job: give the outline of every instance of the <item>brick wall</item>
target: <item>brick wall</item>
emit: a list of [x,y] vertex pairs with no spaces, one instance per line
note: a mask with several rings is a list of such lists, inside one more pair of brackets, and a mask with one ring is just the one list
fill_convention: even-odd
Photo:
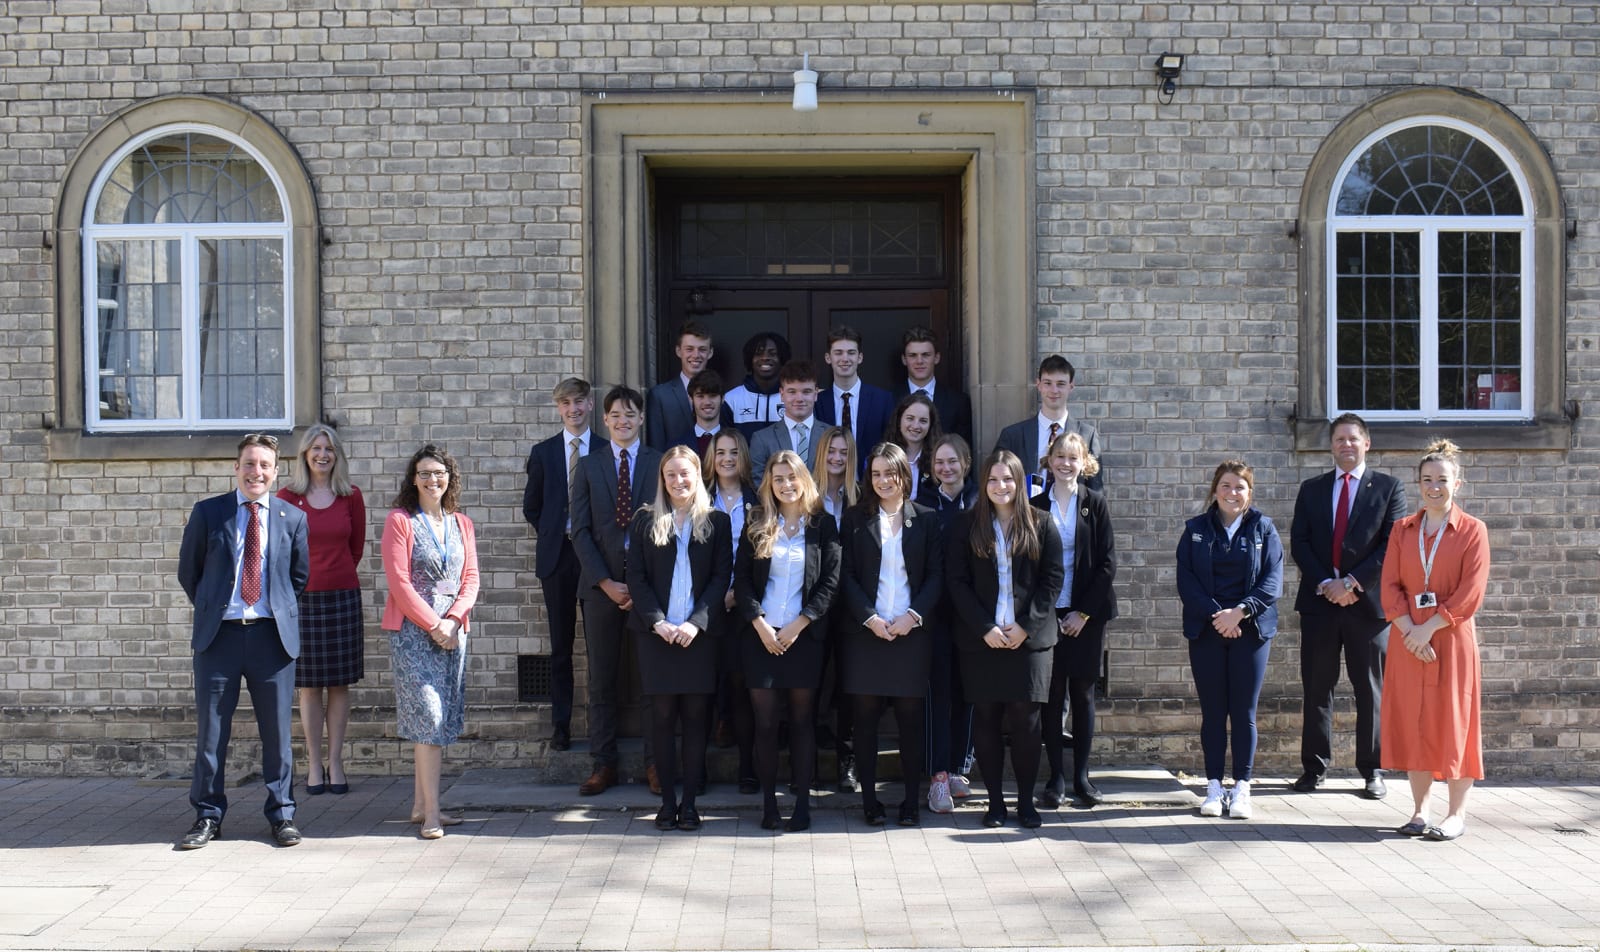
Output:
[[[11,631],[0,653],[0,773],[183,772],[192,753],[188,608],[172,577],[178,542],[192,500],[229,487],[227,465],[210,462],[51,462],[44,432],[58,409],[55,250],[47,247],[62,179],[78,145],[120,108],[178,92],[227,98],[264,117],[298,149],[320,200],[324,407],[347,438],[356,479],[380,513],[409,451],[424,439],[446,443],[466,466],[465,508],[478,524],[485,585],[470,670],[472,740],[452,762],[536,758],[548,712],[514,703],[516,655],[546,650],[531,536],[518,509],[527,447],[557,425],[548,389],[586,367],[582,91],[785,89],[804,50],[829,88],[1022,88],[1036,95],[1038,350],[1067,353],[1081,369],[1077,405],[1101,424],[1122,558],[1123,618],[1112,627],[1112,688],[1102,725],[1109,758],[1198,767],[1197,714],[1176,619],[1172,551],[1182,519],[1199,509],[1210,466],[1223,455],[1243,454],[1258,468],[1258,503],[1286,529],[1296,485],[1327,461],[1292,449],[1300,339],[1294,225],[1305,170],[1326,134],[1351,111],[1397,87],[1438,84],[1474,90],[1509,107],[1549,152],[1577,235],[1566,244],[1566,395],[1582,411],[1599,396],[1600,88],[1595,69],[1600,9],[1585,0],[1509,5],[1323,3],[842,5],[587,6],[574,2],[372,0],[323,11],[292,0],[181,4],[157,0],[10,0],[0,12],[0,362],[1,605]],[[1582,773],[1596,758],[1600,688],[1596,563],[1600,558],[1600,432],[1580,415],[1568,451],[1473,454],[1465,505],[1490,523],[1497,560],[1481,624],[1491,771]],[[407,769],[390,734],[387,649],[377,625],[376,513],[368,578],[368,680],[356,691],[358,760],[365,769]],[[1262,705],[1265,768],[1295,769],[1299,726],[1297,635],[1288,610]],[[1190,55],[1173,104],[1156,105],[1152,57],[1169,47]],[[1377,466],[1409,472],[1411,457],[1377,446]]]

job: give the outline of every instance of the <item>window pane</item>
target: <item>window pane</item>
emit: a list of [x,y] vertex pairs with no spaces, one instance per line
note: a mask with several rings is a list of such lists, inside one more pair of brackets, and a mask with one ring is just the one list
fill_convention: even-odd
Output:
[[826,275],[939,277],[945,271],[941,199],[910,198],[856,201],[688,202],[681,206],[678,234],[679,274],[690,277],[752,277],[774,275]]
[[204,222],[283,222],[284,214],[277,190],[263,167],[248,154],[227,140],[196,133],[181,133],[148,142],[133,151],[119,163],[102,189],[93,220],[98,224],[178,224]]
[[1439,235],[1439,397],[1441,409],[1521,410],[1521,234],[1444,232]]
[[1442,126],[1427,125],[1402,129],[1377,142],[1353,164],[1342,183],[1336,205],[1338,215],[1522,215],[1522,201],[1512,173],[1489,147],[1466,132]]
[[92,386],[91,399],[98,401],[100,419],[160,420],[182,417],[181,251],[179,241],[103,241],[96,244],[97,291],[95,328],[98,357],[98,381]]
[[1412,410],[1420,408],[1420,378],[1416,345],[1419,336],[1420,236],[1413,233],[1340,233],[1336,239],[1335,361],[1338,405],[1339,409]]
[[277,419],[285,417],[285,351],[282,242],[275,239],[199,240],[198,266],[201,416],[208,419]]

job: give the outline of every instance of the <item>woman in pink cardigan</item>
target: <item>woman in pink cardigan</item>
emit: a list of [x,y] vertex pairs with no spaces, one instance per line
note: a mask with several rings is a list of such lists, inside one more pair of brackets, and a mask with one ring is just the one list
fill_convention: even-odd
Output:
[[459,466],[451,455],[430,443],[413,455],[386,522],[382,542],[382,555],[388,590],[381,626],[390,633],[399,736],[414,743],[415,790],[411,821],[421,825],[420,837],[429,840],[444,837],[443,826],[459,824],[460,819],[440,817],[439,796],[443,747],[457,740],[464,724],[464,681],[468,618],[480,588],[473,524],[457,510],[461,489]]

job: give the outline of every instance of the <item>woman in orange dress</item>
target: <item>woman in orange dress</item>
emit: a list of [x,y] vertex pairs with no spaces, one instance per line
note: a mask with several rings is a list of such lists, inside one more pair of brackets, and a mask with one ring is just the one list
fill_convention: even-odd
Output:
[[[1462,511],[1455,501],[1462,480],[1457,448],[1447,440],[1430,444],[1418,468],[1423,510],[1396,523],[1389,539],[1382,580],[1382,604],[1395,636],[1389,639],[1381,714],[1382,767],[1407,772],[1415,803],[1412,819],[1397,832],[1437,840],[1454,840],[1464,833],[1468,795],[1475,780],[1483,777],[1480,719],[1481,670],[1473,618],[1484,597],[1490,566],[1488,534],[1484,523]],[[1429,822],[1429,797],[1434,779],[1445,780],[1448,790],[1448,814],[1438,825]]]

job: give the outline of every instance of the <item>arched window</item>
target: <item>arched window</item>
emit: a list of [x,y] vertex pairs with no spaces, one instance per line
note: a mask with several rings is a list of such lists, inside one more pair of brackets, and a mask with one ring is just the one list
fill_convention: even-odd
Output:
[[293,317],[289,302],[294,264],[286,203],[274,172],[244,141],[220,130],[190,124],[157,128],[126,144],[103,169],[88,200],[84,225],[85,406],[89,431],[183,427],[192,429],[287,428],[291,426]]
[[1533,226],[1523,179],[1504,149],[1480,131],[1448,118],[1426,117],[1393,123],[1370,135],[1347,159],[1332,195],[1329,217],[1329,414],[1355,410],[1369,419],[1529,419],[1532,414],[1531,384],[1535,373],[1531,313]]
[[1359,412],[1381,435],[1384,449],[1420,448],[1429,437],[1448,436],[1468,448],[1562,449],[1570,444],[1572,421],[1565,400],[1565,227],[1561,189],[1548,155],[1528,127],[1506,107],[1466,90],[1418,87],[1389,93],[1352,112],[1330,132],[1306,171],[1298,222],[1301,301],[1299,398],[1294,428],[1297,450],[1326,452],[1328,422],[1345,411]]

